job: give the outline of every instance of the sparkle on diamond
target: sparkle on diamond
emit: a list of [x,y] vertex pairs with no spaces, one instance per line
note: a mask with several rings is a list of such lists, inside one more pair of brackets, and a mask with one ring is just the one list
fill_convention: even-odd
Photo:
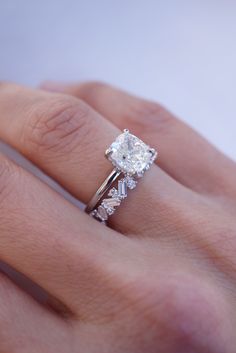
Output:
[[108,158],[118,168],[123,172],[130,175],[138,174],[143,172],[153,161],[154,156],[152,152],[150,152],[150,147],[138,138],[128,132],[125,132],[120,135],[117,138],[111,145],[109,149],[110,151]]

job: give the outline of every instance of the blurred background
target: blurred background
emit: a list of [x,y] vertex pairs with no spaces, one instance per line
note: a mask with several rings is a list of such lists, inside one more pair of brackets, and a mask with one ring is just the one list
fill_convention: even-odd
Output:
[[0,80],[10,80],[29,85],[36,86],[43,80],[77,81],[92,79],[107,81],[139,95],[159,101],[198,130],[222,150],[236,160],[236,0],[193,0],[189,1],[131,0],[49,0],[45,1],[21,0],[0,0]]

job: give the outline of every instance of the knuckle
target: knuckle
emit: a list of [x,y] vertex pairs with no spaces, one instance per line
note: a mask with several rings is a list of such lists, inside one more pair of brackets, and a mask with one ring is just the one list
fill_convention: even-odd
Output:
[[88,106],[81,101],[72,99],[66,97],[60,98],[61,97],[49,101],[42,106],[38,107],[38,108],[30,122],[25,128],[23,139],[33,144],[36,149],[51,151],[54,153],[65,154],[72,151],[77,147],[78,143],[82,145],[87,136],[90,131],[90,126],[91,118]]
[[82,84],[79,88],[80,96],[86,101],[96,106],[97,103],[101,103],[100,102],[104,97],[104,95],[106,99],[107,93],[110,89],[110,86],[107,84],[103,82],[97,81],[90,81]]
[[125,310],[125,316],[122,325],[127,321],[130,326],[130,320],[132,320],[134,330],[133,335],[134,339],[133,344],[138,344],[143,350],[141,351],[155,352],[158,346],[161,352],[166,346],[168,352],[176,352],[176,347],[179,347],[180,351],[186,352],[194,349],[198,352],[206,346],[209,352],[215,352],[215,348],[211,343],[216,341],[217,335],[220,337],[222,331],[220,327],[221,319],[218,314],[217,308],[209,295],[210,293],[202,289],[197,281],[184,276],[175,275],[175,280],[164,280],[157,285],[149,279],[138,280],[132,287],[125,291],[125,298],[129,300],[129,308]]
[[157,103],[144,100],[138,100],[134,99],[129,105],[126,113],[124,117],[124,122],[128,122],[128,124],[135,126],[138,133],[150,133],[155,129],[160,132],[164,133],[169,131],[170,126],[172,126],[176,120],[164,107]]
[[88,81],[88,82],[83,83],[84,87],[88,87],[86,88],[91,91],[92,90],[96,90],[103,89],[109,87],[109,85],[104,82],[100,81]]
[[101,81],[89,81],[84,83],[83,82],[82,86],[81,86],[85,94],[90,96],[91,94],[94,95],[101,91],[102,90],[109,88],[109,85]]

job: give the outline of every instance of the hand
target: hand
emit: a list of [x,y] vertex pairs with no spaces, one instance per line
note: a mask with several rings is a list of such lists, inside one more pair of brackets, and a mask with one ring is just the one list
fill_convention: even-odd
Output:
[[57,304],[57,312],[38,303],[2,274],[0,278],[0,352],[49,353],[191,353],[195,352],[234,353],[236,349],[235,327],[236,323],[236,216],[236,164],[225,157],[190,128],[173,116],[158,104],[139,99],[103,84],[93,83],[79,85],[49,87],[57,93],[29,89],[10,84],[4,83],[0,87],[0,137],[22,153],[58,182],[74,196],[86,204],[111,170],[111,165],[104,157],[104,151],[125,127],[159,151],[159,159],[112,217],[109,228],[102,225],[71,204],[42,182],[3,156],[0,157],[0,255],[1,259],[44,289]]

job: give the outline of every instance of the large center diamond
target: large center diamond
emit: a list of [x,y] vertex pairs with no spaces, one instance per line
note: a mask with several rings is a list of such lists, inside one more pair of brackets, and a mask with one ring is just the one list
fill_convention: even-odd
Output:
[[141,174],[151,165],[154,160],[156,156],[156,152],[138,138],[126,131],[117,137],[117,138],[111,145],[107,151],[107,157],[113,164],[115,166],[124,173],[131,175],[137,174],[137,175]]

